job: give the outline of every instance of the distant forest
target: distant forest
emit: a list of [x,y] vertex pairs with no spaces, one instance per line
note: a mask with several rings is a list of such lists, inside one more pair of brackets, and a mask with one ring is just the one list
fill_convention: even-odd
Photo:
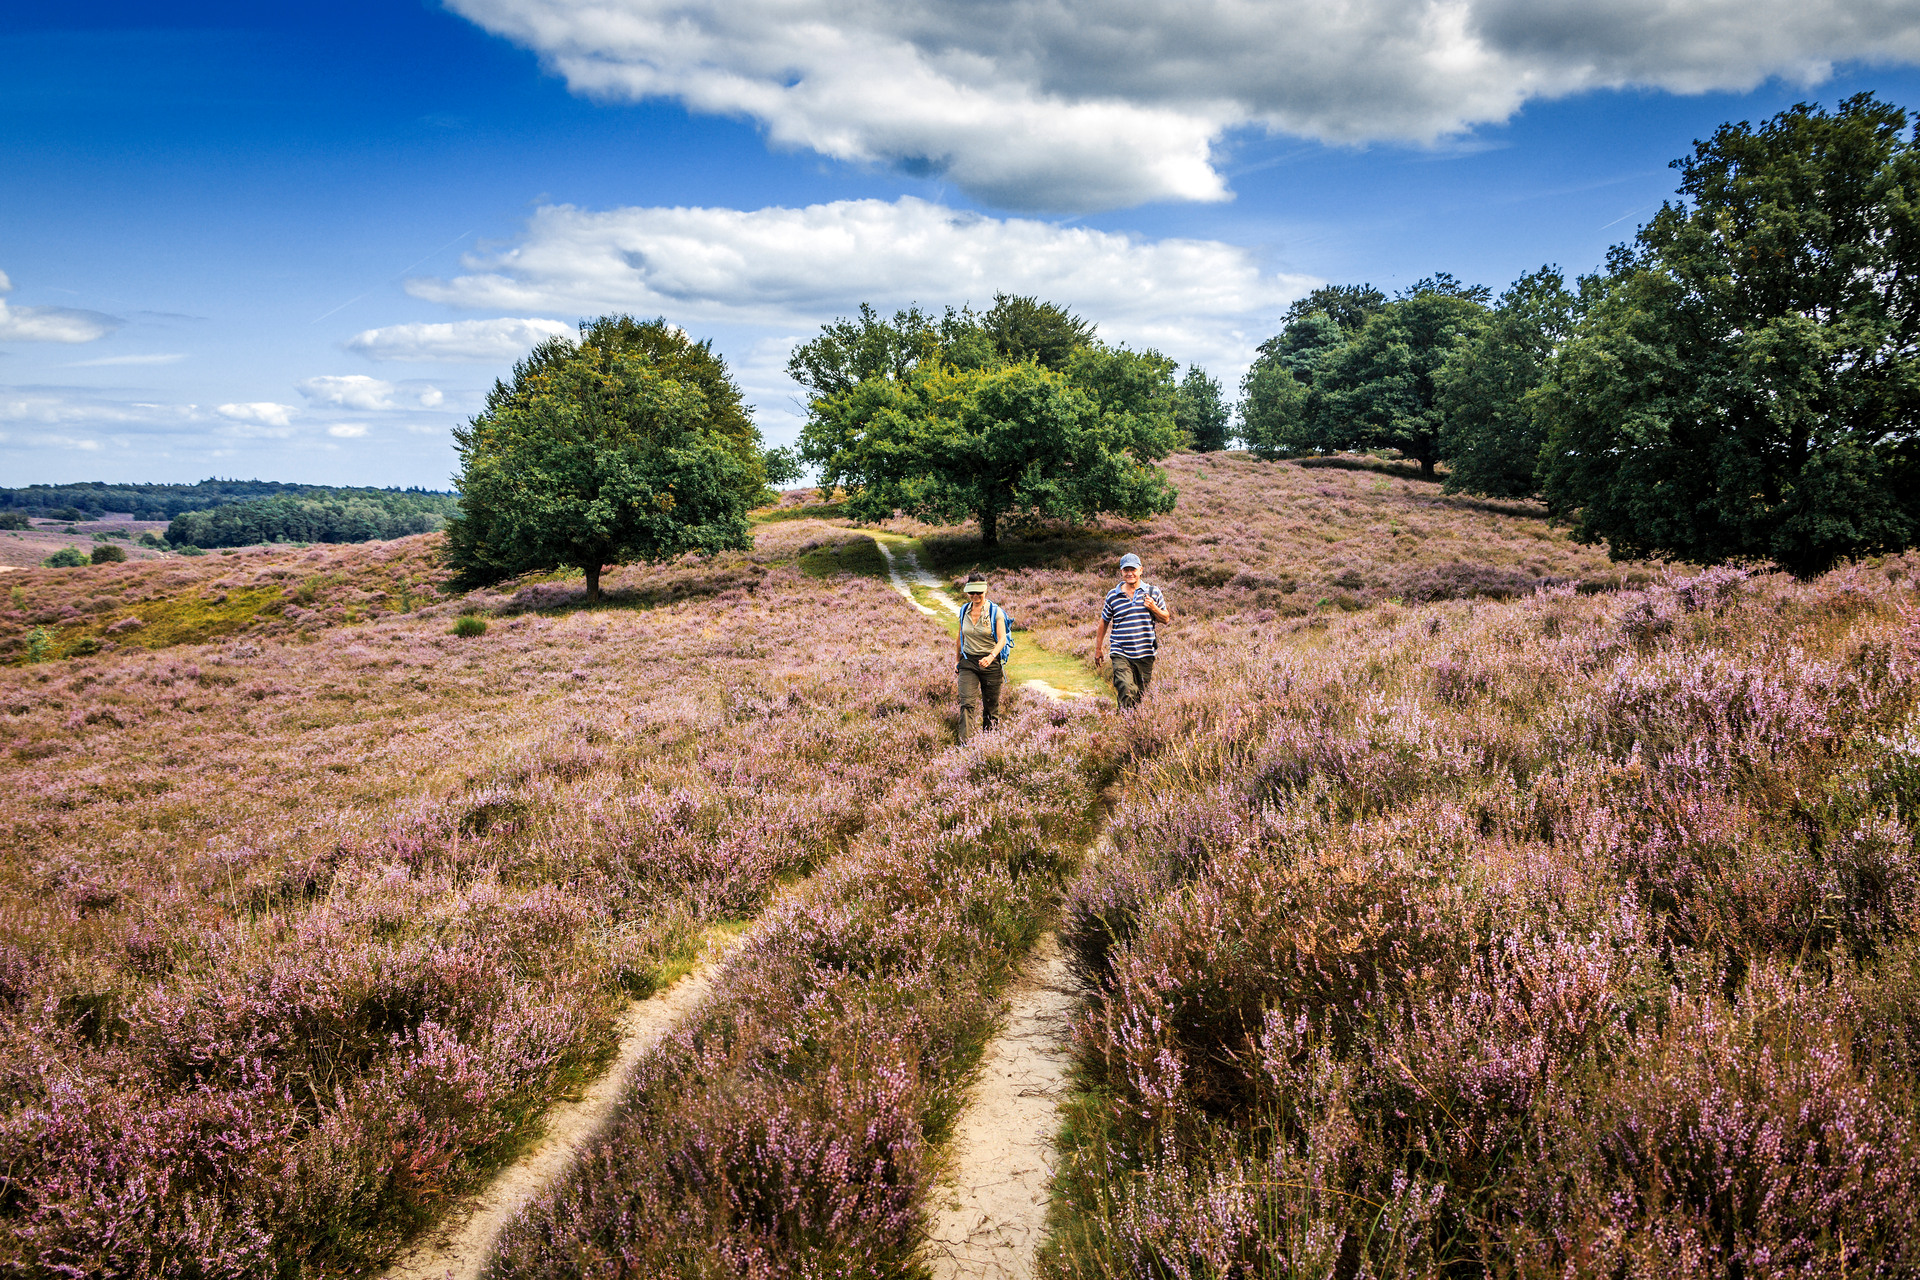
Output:
[[280,496],[242,501],[175,516],[164,536],[172,546],[221,547],[251,545],[276,541],[350,543],[392,538],[439,530],[457,507],[457,496],[420,491],[336,490],[341,496]]
[[106,513],[128,513],[140,520],[173,519],[181,514],[267,498],[300,498],[326,502],[347,502],[358,499],[380,502],[389,497],[423,500],[432,511],[452,511],[454,496],[448,493],[412,488],[339,487],[275,482],[210,478],[196,484],[109,484],[101,482],[0,488],[0,511],[15,511],[30,517],[77,520],[99,518]]
[[0,489],[0,513],[53,519],[96,520],[111,512],[143,520],[169,519],[166,541],[175,546],[222,547],[281,541],[343,543],[385,539],[438,530],[457,508],[457,494],[417,489],[341,487],[212,478],[194,485],[88,483]]

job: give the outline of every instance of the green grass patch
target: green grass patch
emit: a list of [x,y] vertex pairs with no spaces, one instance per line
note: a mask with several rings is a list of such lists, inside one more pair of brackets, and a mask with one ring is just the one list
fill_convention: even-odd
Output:
[[851,535],[846,541],[808,551],[799,558],[797,567],[814,578],[827,578],[840,573],[850,573],[886,579],[887,575],[886,563],[873,540],[866,535]]
[[761,508],[749,513],[749,520],[754,523],[768,523],[804,519],[836,519],[844,517],[846,505],[843,501],[792,507],[771,507]]
[[[69,657],[97,651],[102,640],[110,638],[125,646],[157,649],[185,643],[202,643],[245,629],[265,613],[278,613],[285,599],[278,585],[193,592],[173,599],[142,602],[137,608],[119,611],[62,627],[56,636],[52,657]],[[139,617],[141,627],[108,635],[110,627],[128,617]]]

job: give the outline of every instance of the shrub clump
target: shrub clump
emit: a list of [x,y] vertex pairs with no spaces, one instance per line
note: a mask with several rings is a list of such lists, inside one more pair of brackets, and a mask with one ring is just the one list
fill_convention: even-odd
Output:
[[1082,1091],[1072,1103],[1048,1275],[1377,1276],[1912,1275],[1920,1265],[1920,958],[1920,647],[1913,556],[1805,582],[1722,567],[1643,592],[1585,597],[1569,585],[1508,603],[1444,606],[1328,626],[1324,652],[1271,646],[1226,625],[1132,721],[1136,737],[1193,742],[1116,810],[1112,852],[1069,892],[1063,939],[1093,997],[1075,1038]]
[[44,559],[41,565],[51,568],[67,568],[85,566],[88,562],[87,557],[76,547],[69,545],[62,547]]
[[127,552],[123,547],[112,544],[103,544],[93,547],[90,557],[91,564],[119,563],[128,560]]
[[488,628],[488,620],[473,614],[466,614],[459,617],[452,628],[452,634],[461,637],[475,637],[485,634]]

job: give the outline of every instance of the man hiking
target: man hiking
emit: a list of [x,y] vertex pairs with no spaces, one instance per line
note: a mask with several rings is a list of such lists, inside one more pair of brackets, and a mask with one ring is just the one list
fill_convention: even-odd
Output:
[[1142,564],[1139,556],[1128,552],[1120,561],[1121,582],[1106,594],[1093,654],[1096,670],[1105,659],[1112,657],[1111,676],[1120,710],[1137,706],[1150,683],[1157,646],[1157,626],[1171,623],[1172,617],[1160,589],[1141,581]]

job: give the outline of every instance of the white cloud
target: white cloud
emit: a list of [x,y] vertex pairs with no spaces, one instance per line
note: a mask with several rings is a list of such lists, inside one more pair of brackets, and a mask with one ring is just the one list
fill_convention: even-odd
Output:
[[340,408],[364,412],[404,409],[411,407],[405,400],[424,408],[440,407],[445,401],[444,393],[434,386],[418,382],[396,383],[361,375],[331,375],[306,378],[296,383],[296,390],[314,406],[322,408]]
[[1198,362],[1232,386],[1287,304],[1320,281],[1264,271],[1252,250],[1218,241],[1140,237],[1025,219],[998,219],[960,212],[910,197],[894,201],[846,201],[794,209],[627,208],[597,213],[560,205],[537,210],[520,242],[494,255],[464,259],[470,273],[450,280],[413,280],[407,288],[422,299],[477,309],[516,308],[588,315],[610,311],[667,315],[681,323],[745,328],[730,344],[731,362],[771,439],[791,418],[795,388],[785,375],[786,353],[823,323],[869,302],[885,310],[915,302],[933,308],[964,303],[986,307],[996,292],[1038,295],[1095,320],[1104,339],[1153,346],[1183,362]]
[[272,402],[251,402],[219,405],[216,410],[219,415],[233,421],[272,427],[288,427],[296,407]]
[[134,354],[95,358],[67,363],[62,367],[71,368],[166,365],[176,363],[186,358],[184,353],[154,353],[150,354]]
[[694,111],[753,118],[776,145],[946,177],[977,198],[1008,209],[1088,210],[1160,199],[1219,199],[1227,194],[1212,149],[1229,128],[1253,126],[1334,142],[1429,141],[1510,117],[1524,102],[1605,87],[1639,86],[1684,93],[1748,89],[1772,75],[1817,85],[1838,61],[1912,62],[1920,58],[1920,0],[1361,0],[1194,0],[898,0],[448,0],[454,11],[535,51],[579,93],[614,99],[674,98]]
[[366,436],[369,428],[364,424],[348,423],[337,423],[327,428],[327,435],[337,438],[358,438]]
[[555,336],[570,337],[576,332],[571,325],[549,319],[504,317],[499,319],[471,320],[448,323],[414,323],[364,330],[346,341],[345,347],[376,361],[434,361],[502,363],[520,358],[539,342]]
[[87,389],[55,386],[0,386],[0,424],[21,424],[44,427],[62,427],[73,425],[116,428],[133,431],[175,431],[205,420],[205,416],[195,404],[159,404],[118,400]]
[[809,324],[862,303],[989,303],[995,291],[1039,294],[1100,319],[1243,314],[1279,307],[1313,282],[1262,273],[1250,250],[1221,242],[1185,239],[1157,240],[1033,220],[987,218],[908,197],[892,202],[865,200],[752,211],[710,208],[626,208],[597,213],[559,205],[537,210],[521,243],[497,255],[464,259],[473,273],[448,280],[411,280],[408,290],[425,299],[466,307],[513,306],[587,314],[612,310],[671,314],[676,320],[779,325]]
[[316,406],[344,408],[365,411],[395,409],[393,398],[398,389],[393,383],[363,375],[312,376],[295,384],[300,394]]
[[[55,307],[13,307],[0,297],[0,341],[55,342],[73,344],[94,341],[116,330],[122,323],[118,318],[90,310]],[[4,272],[0,272],[0,294],[11,292],[12,284]]]

